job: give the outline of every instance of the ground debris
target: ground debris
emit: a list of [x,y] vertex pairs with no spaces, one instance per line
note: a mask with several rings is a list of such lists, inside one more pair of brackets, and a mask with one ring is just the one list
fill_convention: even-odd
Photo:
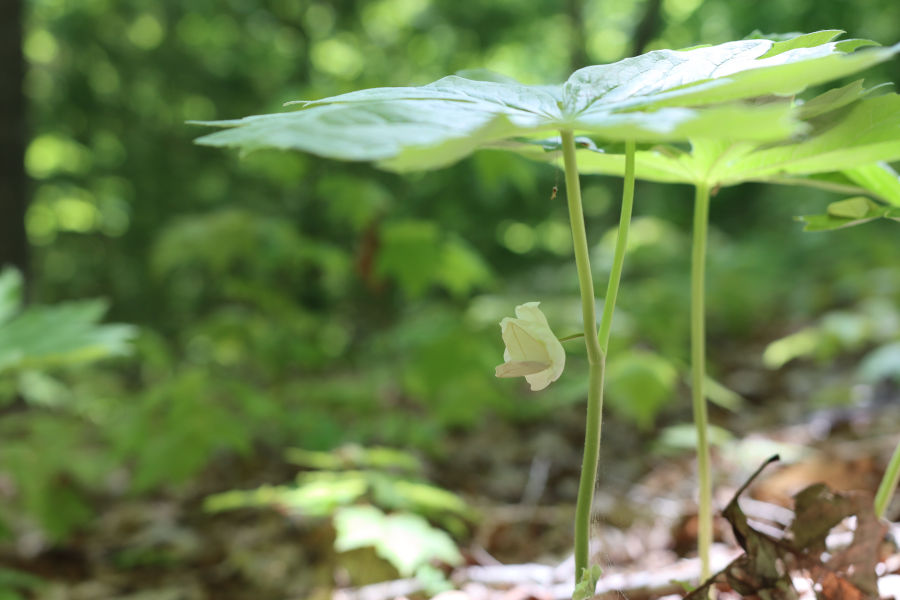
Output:
[[[736,592],[742,597],[778,600],[798,599],[803,595],[796,582],[806,580],[818,600],[865,600],[878,598],[878,580],[876,572],[881,546],[888,528],[887,523],[876,518],[871,496],[858,492],[834,492],[821,483],[808,486],[794,496],[795,516],[781,536],[764,533],[753,527],[738,503],[739,497],[767,465],[777,460],[776,456],[766,461],[735,494],[723,513],[732,527],[736,539],[745,553],[702,585],[685,596],[685,600],[706,600],[710,588]],[[853,534],[847,546],[839,547],[828,538],[832,530],[843,524],[853,527]]]

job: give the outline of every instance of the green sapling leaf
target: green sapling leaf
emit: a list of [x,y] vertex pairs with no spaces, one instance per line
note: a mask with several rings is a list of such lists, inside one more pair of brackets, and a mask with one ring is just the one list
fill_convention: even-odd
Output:
[[866,197],[859,196],[831,203],[827,208],[826,214],[820,215],[809,215],[796,218],[805,223],[804,232],[828,231],[853,226],[887,216],[887,208],[874,202]]
[[831,216],[838,217],[856,219],[860,219],[865,217],[875,205],[867,197],[858,196],[856,197],[830,203],[827,208],[827,214]]

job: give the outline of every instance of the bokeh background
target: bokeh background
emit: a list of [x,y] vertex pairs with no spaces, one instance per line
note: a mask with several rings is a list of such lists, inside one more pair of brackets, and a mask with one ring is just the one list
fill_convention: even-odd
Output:
[[[0,26],[7,52],[0,62],[4,144],[15,151],[4,154],[0,261],[25,273],[23,286],[10,270],[2,280],[0,343],[0,513],[0,597],[133,598],[138,590],[180,590],[185,598],[327,597],[334,584],[363,584],[395,573],[375,559],[334,552],[331,522],[341,468],[379,465],[345,445],[397,448],[420,462],[414,477],[462,495],[465,511],[448,499],[417,505],[392,488],[372,503],[386,510],[404,506],[448,531],[462,549],[478,534],[472,505],[529,502],[561,507],[564,516],[520,543],[495,541],[492,552],[504,561],[564,558],[578,468],[584,386],[583,345],[570,341],[568,373],[541,395],[492,374],[503,353],[497,323],[520,303],[538,299],[560,336],[580,331],[577,286],[564,201],[561,178],[554,167],[487,150],[441,171],[403,176],[304,155],[262,151],[244,157],[191,143],[203,130],[186,122],[279,111],[285,101],[329,96],[365,87],[423,84],[464,69],[489,69],[529,83],[562,82],[573,69],[656,49],[724,42],[751,34],[838,28],[886,44],[900,40],[900,4],[893,0],[820,1],[630,0],[333,0],[156,0],[5,0]],[[900,274],[897,223],[885,222],[824,234],[803,234],[793,216],[818,212],[837,197],[821,191],[753,185],[721,190],[713,202],[709,268],[708,332],[719,440],[738,439],[754,427],[788,422],[815,410],[874,402],[900,373]],[[688,422],[688,277],[691,189],[639,182],[633,229],[612,340],[601,486],[623,487],[665,456],[691,452],[682,425]],[[598,290],[611,262],[621,182],[590,176],[582,182]],[[324,504],[292,511],[286,498],[227,496],[223,506],[277,505],[287,517],[262,507],[210,513],[209,495],[290,483],[299,471],[332,473]],[[900,60],[866,72],[867,84],[900,80]],[[528,493],[536,464],[546,471],[543,485]],[[16,299],[25,296],[33,307],[22,312]]]

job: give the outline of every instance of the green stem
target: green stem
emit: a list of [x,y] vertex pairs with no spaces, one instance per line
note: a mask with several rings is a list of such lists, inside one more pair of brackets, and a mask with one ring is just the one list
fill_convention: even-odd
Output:
[[605,361],[611,322],[624,260],[625,250],[633,203],[634,181],[634,142],[626,143],[626,177],[622,209],[613,267],[610,276],[599,333],[597,331],[594,290],[590,266],[576,160],[574,137],[572,131],[561,131],[568,204],[582,305],[584,328],[589,367],[589,384],[583,461],[577,499],[575,523],[575,577],[578,582],[589,563],[589,544],[591,509],[598,465],[602,420],[603,387],[605,370]]
[[608,284],[598,336],[604,355],[608,350],[608,346],[614,309],[616,303],[619,284],[621,277],[627,245],[628,232],[631,220],[634,195],[635,179],[635,141],[627,141],[625,149],[626,154],[625,159],[624,185],[621,211],[612,267]]
[[900,481],[900,444],[899,442],[893,454],[887,469],[880,483],[875,498],[875,513],[880,518],[884,518],[885,513],[889,503],[895,492]]
[[596,334],[595,298],[589,259],[589,254],[584,221],[573,131],[561,131],[568,205],[582,306],[584,332],[589,366],[589,385],[583,461],[578,491],[575,521],[575,578],[578,582],[588,565],[591,509],[599,459],[600,435],[602,420],[602,401],[605,357]]
[[596,336],[596,320],[594,292],[582,205],[581,193],[576,158],[576,152],[573,131],[561,131],[568,206],[581,299],[585,337],[589,364],[601,364],[604,355]]
[[602,419],[603,392],[605,369],[605,362],[602,358],[600,363],[589,364],[589,385],[583,460],[577,498],[575,521],[575,577],[577,583],[589,565],[590,529],[593,496],[596,483],[596,477],[599,461],[599,455]]
[[710,469],[710,457],[707,432],[708,428],[707,408],[704,385],[705,377],[705,269],[709,206],[710,199],[708,185],[704,183],[696,185],[693,235],[691,290],[691,338],[692,394],[694,419],[697,435],[698,475],[699,481],[698,548],[701,565],[701,582],[706,580],[710,575],[710,550],[712,542],[712,495]]

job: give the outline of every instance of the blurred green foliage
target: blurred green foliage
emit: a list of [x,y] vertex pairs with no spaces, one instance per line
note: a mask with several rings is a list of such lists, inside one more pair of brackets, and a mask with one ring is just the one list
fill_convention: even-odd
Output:
[[[84,523],[92,513],[80,489],[97,486],[112,463],[99,453],[89,452],[76,461],[71,460],[71,449],[82,445],[90,434],[80,422],[67,418],[74,394],[56,374],[59,370],[72,369],[102,358],[126,354],[135,332],[133,327],[124,325],[102,325],[98,322],[107,310],[103,301],[69,301],[50,306],[31,305],[25,308],[23,282],[20,272],[7,268],[0,273],[0,407],[14,411],[0,422],[4,443],[0,448],[0,463],[18,488],[16,502],[6,503],[0,511],[0,531],[13,531],[23,511],[35,519],[50,537],[59,538],[69,533],[72,527]],[[25,412],[15,412],[17,400]]]
[[[431,594],[449,587],[442,572],[430,564],[436,560],[453,565],[461,563],[462,557],[450,532],[459,537],[466,534],[475,513],[458,495],[424,482],[424,467],[415,456],[395,449],[379,447],[363,448],[351,445],[328,452],[310,451],[296,448],[287,450],[287,459],[294,464],[311,470],[300,473],[294,485],[266,486],[250,491],[235,490],[212,495],[205,499],[204,506],[207,511],[215,512],[245,508],[274,508],[292,518],[309,520],[329,518],[335,530],[334,550],[345,552],[361,548],[373,548],[378,555],[392,565],[400,577],[416,576]],[[426,517],[442,527],[432,526]]]
[[[33,192],[26,225],[36,255],[34,293],[54,334],[66,333],[52,317],[63,310],[75,336],[111,344],[110,329],[96,329],[102,305],[67,300],[106,297],[111,320],[140,326],[133,356],[95,368],[39,364],[4,385],[3,395],[56,399],[4,417],[0,470],[14,479],[16,503],[2,505],[14,536],[37,526],[51,539],[62,539],[91,518],[95,498],[186,489],[210,464],[292,447],[325,451],[349,442],[398,446],[446,459],[448,433],[491,427],[495,421],[545,422],[583,399],[581,342],[568,342],[570,373],[541,397],[491,375],[503,356],[497,323],[515,305],[537,299],[561,336],[580,330],[577,289],[563,199],[550,199],[560,179],[553,167],[487,151],[441,172],[404,177],[295,154],[259,151],[244,158],[191,144],[199,131],[183,122],[277,111],[285,100],[318,98],[366,87],[425,83],[461,69],[486,68],[530,83],[557,82],[581,63],[609,62],[638,51],[739,39],[752,31],[806,31],[836,27],[886,43],[895,42],[900,2],[733,2],[722,0],[661,0],[655,19],[649,2],[611,0],[458,2],[449,0],[225,1],[28,0],[25,49],[31,137],[25,161]],[[835,197],[824,192],[749,185],[721,191],[712,203],[708,311],[714,377],[725,375],[740,354],[807,325],[831,310],[865,315],[869,300],[896,305],[900,299],[895,223],[880,222],[827,234],[801,234],[793,215],[821,213]],[[609,378],[611,423],[652,430],[662,410],[675,421],[688,415],[681,375],[687,358],[690,189],[638,184],[635,221],[613,335]],[[585,180],[585,205],[598,282],[611,265],[619,181],[598,177]],[[865,372],[896,377],[896,347],[885,345]],[[834,352],[897,343],[896,337],[866,334],[850,345],[838,334]],[[866,83],[900,79],[900,60],[869,72]],[[644,20],[652,27],[641,48],[632,34]],[[816,336],[833,336],[826,317]],[[0,293],[0,314],[11,306]]]

